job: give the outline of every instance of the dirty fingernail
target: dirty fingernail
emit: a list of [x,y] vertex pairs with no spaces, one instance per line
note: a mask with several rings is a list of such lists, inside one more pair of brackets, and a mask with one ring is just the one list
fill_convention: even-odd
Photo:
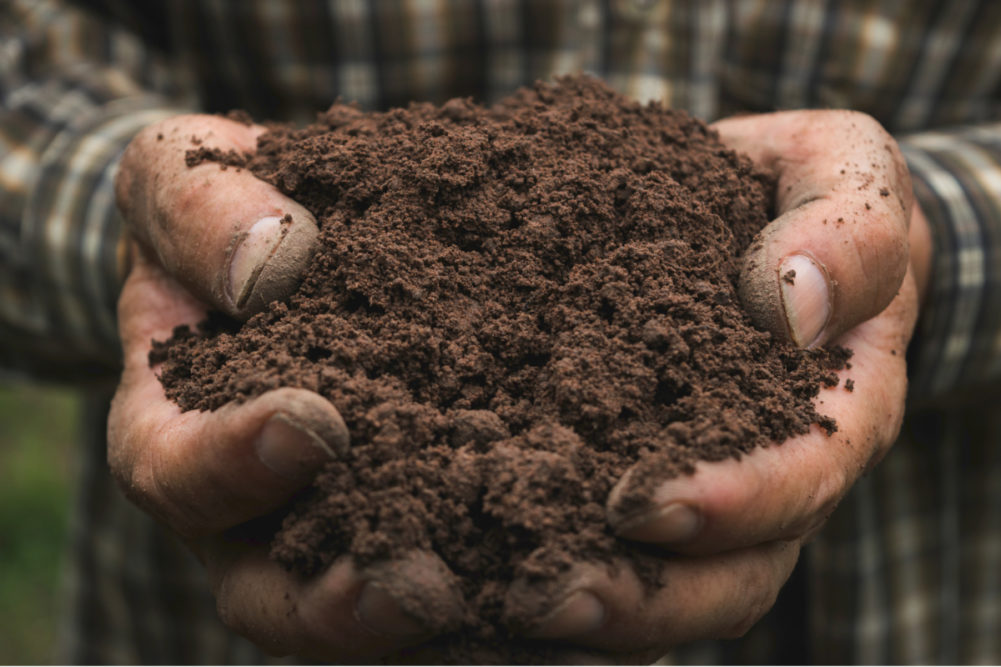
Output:
[[779,283],[781,291],[783,307],[790,334],[796,345],[802,348],[815,344],[827,323],[831,313],[831,294],[826,272],[820,265],[811,258],[802,254],[795,254],[784,258],[779,269]]
[[605,607],[593,593],[583,590],[579,590],[572,593],[540,622],[536,626],[529,634],[531,637],[550,639],[575,637],[580,635],[598,630],[605,621]]
[[702,515],[694,508],[683,503],[672,503],[656,510],[641,515],[623,522],[616,530],[617,535],[626,539],[659,544],[680,544],[693,540],[702,528]]
[[252,295],[255,286],[267,262],[283,239],[282,231],[283,217],[277,216],[270,216],[259,219],[238,241],[230,260],[227,290],[230,301],[235,308],[242,308]]
[[325,457],[334,458],[335,454],[319,436],[296,422],[293,418],[283,413],[276,413],[265,424],[254,443],[256,453],[263,464],[277,474],[287,479],[299,482],[308,480]]
[[404,611],[397,601],[380,584],[370,581],[364,585],[356,603],[355,610],[356,619],[364,626],[374,633],[385,636],[398,638],[415,637],[426,634],[428,630],[420,621]]

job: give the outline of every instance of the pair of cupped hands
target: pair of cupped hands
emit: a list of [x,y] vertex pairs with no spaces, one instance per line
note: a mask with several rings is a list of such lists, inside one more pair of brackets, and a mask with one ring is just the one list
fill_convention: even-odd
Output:
[[[692,640],[740,636],[768,610],[794,567],[802,545],[817,532],[854,481],[882,458],[899,432],[906,390],[905,351],[915,323],[930,264],[931,244],[926,222],[914,201],[909,174],[896,143],[872,117],[849,111],[798,111],[730,118],[713,125],[725,143],[778,174],[774,220],[746,258],[740,286],[742,300],[758,324],[804,348],[833,342],[853,349],[851,394],[842,387],[820,391],[820,411],[837,419],[838,431],[828,437],[818,427],[777,447],[760,448],[742,459],[698,464],[695,474],[663,481],[644,509],[620,512],[618,498],[629,483],[628,471],[607,499],[607,519],[616,535],[664,550],[662,587],[649,591],[628,564],[576,563],[558,586],[540,590],[526,581],[514,581],[507,595],[509,621],[529,637],[560,642],[569,659],[651,660],[675,645]],[[184,412],[167,400],[147,356],[153,339],[166,339],[176,325],[197,323],[213,308],[243,319],[295,290],[318,241],[316,220],[306,209],[248,172],[205,163],[189,169],[184,160],[193,136],[223,151],[253,152],[262,129],[214,116],[183,114],[142,130],[125,152],[117,179],[117,198],[132,236],[132,263],[118,306],[125,367],[109,418],[110,468],[128,496],[185,540],[205,566],[223,622],[270,653],[326,660],[364,660],[418,645],[449,629],[429,619],[460,619],[465,605],[453,575],[434,553],[414,552],[399,560],[360,569],[346,556],[312,579],[298,578],[267,558],[265,547],[234,539],[231,529],[282,506],[325,462],[350,450],[350,436],[336,408],[318,394],[287,387],[211,412]]]

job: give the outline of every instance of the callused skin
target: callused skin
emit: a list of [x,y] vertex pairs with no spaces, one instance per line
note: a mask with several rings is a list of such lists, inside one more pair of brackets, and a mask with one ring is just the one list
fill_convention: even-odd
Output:
[[[628,565],[578,563],[554,593],[517,580],[509,591],[508,607],[531,636],[562,641],[572,662],[583,658],[648,659],[691,639],[740,636],[767,611],[795,564],[800,550],[859,476],[885,454],[900,428],[906,385],[904,355],[928,278],[931,247],[926,221],[914,202],[906,166],[892,138],[868,115],[842,111],[801,111],[734,118],[716,123],[723,141],[778,173],[777,217],[747,255],[740,293],[760,325],[805,347],[834,342],[854,349],[851,373],[856,391],[824,390],[818,400],[840,427],[830,438],[816,429],[779,447],[760,449],[741,460],[699,464],[694,475],[663,482],[642,511],[618,512],[617,499],[631,482],[628,472],[608,499],[608,522],[621,538],[657,544],[687,557],[664,558],[664,588],[648,592]],[[263,550],[227,537],[228,529],[280,507],[324,462],[350,448],[350,437],[336,408],[319,395],[300,389],[282,389],[210,413],[182,412],[166,399],[147,358],[151,339],[166,339],[175,325],[196,323],[213,307],[243,319],[294,290],[316,248],[317,224],[307,210],[247,172],[207,163],[188,169],[184,159],[193,135],[216,149],[252,152],[262,128],[211,116],[177,116],[143,130],[126,150],[117,181],[118,200],[134,240],[133,263],[118,306],[126,366],[109,416],[109,463],[128,496],[183,537],[205,564],[224,622],[271,653],[338,661],[382,657],[446,631],[461,618],[464,603],[450,571],[434,554],[417,552],[397,563],[360,570],[344,558],[316,578],[303,582],[267,559]],[[448,610],[444,624],[432,626],[420,600],[433,600]],[[387,591],[406,583],[407,600],[394,600]]]

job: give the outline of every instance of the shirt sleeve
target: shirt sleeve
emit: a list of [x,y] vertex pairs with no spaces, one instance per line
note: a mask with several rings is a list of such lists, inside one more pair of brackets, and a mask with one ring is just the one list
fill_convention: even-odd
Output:
[[144,126],[183,110],[169,94],[172,83],[163,58],[145,48],[142,41],[129,30],[57,0],[8,0],[0,4],[0,284],[0,370],[26,372],[43,377],[85,379],[89,375],[104,375],[118,367],[119,357],[114,308],[120,284],[121,224],[114,201],[113,182],[119,159],[130,139]]
[[930,224],[934,247],[931,282],[915,338],[909,351],[912,399],[923,400],[975,389],[1001,379],[1001,122],[911,135],[899,141],[912,174],[916,197]]

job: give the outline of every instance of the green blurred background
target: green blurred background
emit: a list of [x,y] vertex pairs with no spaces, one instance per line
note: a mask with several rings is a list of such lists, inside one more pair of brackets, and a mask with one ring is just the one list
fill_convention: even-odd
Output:
[[0,381],[0,664],[45,664],[53,662],[60,606],[61,568],[67,543],[70,504],[73,493],[73,472],[77,463],[75,433],[78,427],[80,406],[79,397],[71,390]]

